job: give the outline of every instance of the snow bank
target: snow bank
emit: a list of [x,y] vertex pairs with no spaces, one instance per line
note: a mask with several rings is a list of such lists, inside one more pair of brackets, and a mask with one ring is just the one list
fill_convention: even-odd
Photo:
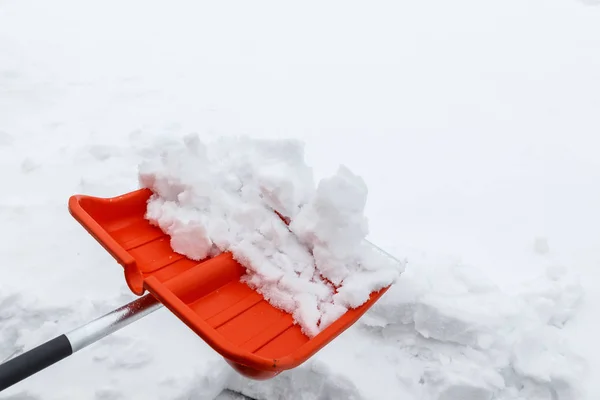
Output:
[[[582,392],[582,383],[587,371],[585,362],[566,346],[563,323],[572,317],[582,298],[582,289],[577,280],[564,269],[548,264],[545,274],[510,291],[504,290],[481,274],[481,270],[442,259],[413,254],[408,259],[406,270],[402,277],[361,320],[305,364],[268,382],[254,382],[235,375],[229,382],[228,387],[254,398],[286,399],[301,391],[304,399],[341,398],[356,399],[509,400],[573,400],[585,398]],[[313,385],[307,384],[308,375]],[[338,385],[338,391],[330,387]],[[386,384],[377,385],[378,380]]]
[[197,136],[189,135],[181,142],[160,141],[147,151],[139,169],[140,184],[154,192],[148,204],[147,218],[171,237],[173,250],[196,260],[228,251],[248,270],[242,280],[262,294],[272,305],[291,313],[307,335],[314,336],[350,309],[364,304],[371,293],[394,283],[402,271],[398,262],[365,240],[369,228],[364,212],[368,190],[364,181],[342,165],[335,176],[322,180],[315,189],[311,169],[304,163],[303,144],[289,140],[256,140],[248,138],[226,138],[205,145]]

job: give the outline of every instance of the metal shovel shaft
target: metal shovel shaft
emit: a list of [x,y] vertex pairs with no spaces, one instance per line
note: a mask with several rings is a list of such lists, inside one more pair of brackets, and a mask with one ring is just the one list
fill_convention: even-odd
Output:
[[9,360],[0,365],[0,392],[5,389],[67,357],[83,348],[132,323],[162,307],[161,303],[149,293],[96,319],[70,332],[57,337]]

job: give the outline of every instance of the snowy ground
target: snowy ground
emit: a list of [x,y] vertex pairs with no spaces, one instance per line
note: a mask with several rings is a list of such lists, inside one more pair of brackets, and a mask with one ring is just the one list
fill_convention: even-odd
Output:
[[225,387],[259,399],[586,399],[600,399],[597,307],[600,303],[600,146],[600,9],[590,1],[546,0],[395,2],[304,2],[294,6],[273,1],[212,3],[139,1],[1,0],[0,9],[0,225],[0,360],[73,328],[133,298],[122,279],[121,269],[69,215],[65,204],[70,194],[116,195],[136,188],[140,148],[157,135],[181,136],[194,131],[206,138],[242,134],[258,137],[302,138],[307,144],[308,161],[319,175],[331,174],[340,162],[348,165],[369,183],[370,239],[408,263],[402,279],[364,319],[303,366],[267,382],[250,382],[234,374],[221,358],[164,309],[2,393],[0,399],[214,399]]

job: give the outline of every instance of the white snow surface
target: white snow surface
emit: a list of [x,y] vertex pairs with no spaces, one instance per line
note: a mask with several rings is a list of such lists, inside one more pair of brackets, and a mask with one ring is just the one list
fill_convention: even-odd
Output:
[[276,307],[290,313],[306,335],[312,338],[351,309],[363,305],[371,294],[395,283],[403,269],[398,261],[365,240],[368,230],[368,221],[364,214],[367,197],[367,187],[364,181],[344,166],[340,166],[336,174],[321,181],[315,189],[310,167],[304,163],[303,143],[286,140],[253,140],[249,138],[228,138],[209,144],[203,143],[197,135],[190,135],[181,142],[167,143],[162,139],[145,151],[147,158],[140,164],[139,177],[142,187],[151,189],[153,193],[148,202],[146,218],[170,236],[171,247],[177,252],[197,261],[229,251],[248,271],[241,279]]
[[[405,273],[363,318],[304,364],[269,381],[251,381],[240,376],[171,313],[162,309],[1,393],[1,400],[211,399],[233,397],[225,388],[259,399],[378,399],[595,400],[600,398],[600,327],[597,316],[600,303],[600,135],[600,9],[593,1],[543,0],[397,2],[389,0],[285,3],[272,1],[202,3],[189,0],[172,1],[0,0],[0,204],[0,361],[64,333],[134,298],[124,282],[121,267],[68,215],[67,198],[75,192],[110,197],[138,187],[138,169],[157,139],[183,140],[194,132],[204,142],[236,137],[301,140],[316,181],[333,176],[341,163],[368,182],[369,196],[363,213],[369,217],[369,240],[404,262]],[[290,204],[307,200],[296,198],[290,203],[270,204],[293,214]],[[287,175],[276,175],[278,187]]]

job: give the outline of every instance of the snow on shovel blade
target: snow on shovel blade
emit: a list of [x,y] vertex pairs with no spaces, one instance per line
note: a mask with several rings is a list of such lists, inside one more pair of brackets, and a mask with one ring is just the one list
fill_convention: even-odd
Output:
[[73,216],[123,267],[126,281],[132,292],[140,296],[138,299],[68,333],[59,336],[9,360],[0,365],[0,391],[9,387],[46,368],[152,312],[164,305],[217,352],[239,373],[252,379],[262,380],[271,378],[286,370],[294,368],[303,363],[354,323],[387,291],[389,286],[372,293],[366,303],[349,310],[314,337],[306,336],[290,314],[272,306],[264,297],[239,280],[246,270],[228,252],[200,261],[195,261],[173,251],[169,243],[169,237],[145,219],[146,207],[151,190],[141,189],[113,198],[100,198],[82,195],[71,196],[68,208]]
[[239,280],[247,270],[234,259],[230,253],[223,253],[215,257],[197,262],[173,251],[169,237],[145,218],[147,202],[153,192],[147,189],[141,189],[113,198],[100,198],[82,195],[72,196],[69,203],[71,213],[104,248],[123,266],[126,280],[131,290],[139,295],[149,291],[202,339],[225,358],[239,373],[254,379],[269,379],[286,370],[296,367],[304,362],[354,323],[387,291],[388,287],[372,293],[367,301],[360,306],[349,310],[317,335],[311,338],[304,334],[290,314],[273,306],[261,295]]

